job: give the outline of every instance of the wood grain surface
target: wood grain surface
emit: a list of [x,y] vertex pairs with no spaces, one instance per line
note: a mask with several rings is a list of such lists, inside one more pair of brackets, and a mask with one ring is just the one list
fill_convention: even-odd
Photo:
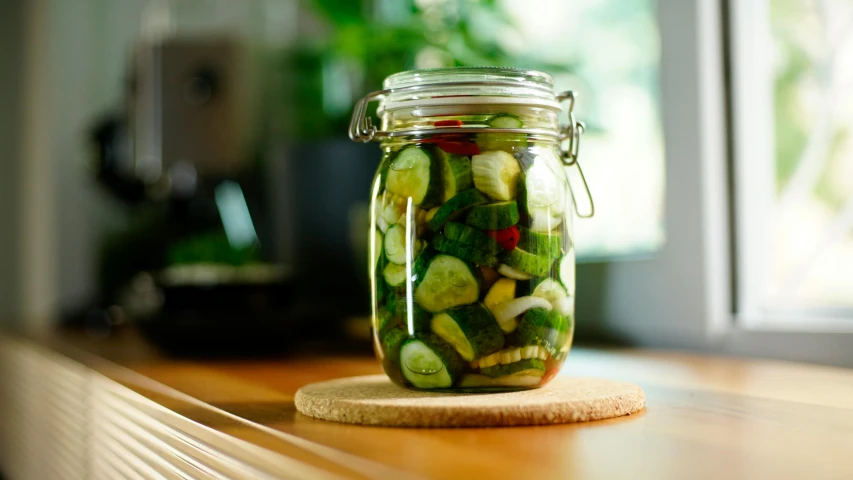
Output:
[[[573,350],[561,374],[605,378],[636,383],[646,392],[646,409],[634,415],[595,422],[560,425],[504,428],[416,429],[374,427],[341,424],[303,416],[294,409],[294,393],[305,384],[341,377],[382,373],[378,364],[370,357],[304,357],[275,361],[243,362],[189,362],[126,354],[128,346],[112,363],[105,349],[64,341],[78,347],[63,350],[120,385],[163,407],[163,412],[195,425],[195,437],[222,442],[212,431],[250,444],[271,455],[264,461],[272,468],[280,464],[280,475],[285,478],[300,463],[338,478],[370,478],[703,479],[828,478],[853,479],[853,370],[773,361],[721,358],[682,353],[635,350]],[[87,356],[84,351],[101,351],[101,356]]]

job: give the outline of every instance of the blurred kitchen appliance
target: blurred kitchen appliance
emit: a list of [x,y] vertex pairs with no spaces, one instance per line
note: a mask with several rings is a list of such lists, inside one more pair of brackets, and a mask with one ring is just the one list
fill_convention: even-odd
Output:
[[154,43],[141,43],[136,51],[134,74],[134,89],[130,110],[134,143],[135,175],[153,182],[165,172],[171,172],[173,168],[192,168],[197,175],[208,177],[226,177],[238,174],[249,166],[249,134],[251,130],[251,105],[250,91],[253,72],[247,61],[244,46],[237,38],[225,36],[197,37],[175,37]]
[[[316,338],[347,341],[345,318],[367,310],[354,299],[364,298],[361,267],[348,272],[324,270],[324,257],[353,251],[345,246],[347,232],[346,213],[352,201],[339,189],[353,178],[320,171],[324,162],[309,158],[325,150],[303,151],[288,146],[282,136],[268,128],[283,106],[266,76],[269,65],[259,62],[258,44],[228,28],[200,29],[194,16],[192,28],[183,31],[169,15],[188,2],[203,10],[219,3],[228,11],[243,2],[205,2],[175,0],[151,2],[156,8],[147,14],[150,21],[134,50],[123,111],[95,126],[94,132],[99,180],[129,206],[129,228],[105,240],[100,268],[103,292],[101,322],[111,324],[127,320],[137,325],[154,342],[175,355],[258,355],[287,352],[294,344]],[[328,208],[341,209],[333,215],[318,210],[307,199],[322,194]],[[358,159],[346,158],[347,163],[358,164]]]

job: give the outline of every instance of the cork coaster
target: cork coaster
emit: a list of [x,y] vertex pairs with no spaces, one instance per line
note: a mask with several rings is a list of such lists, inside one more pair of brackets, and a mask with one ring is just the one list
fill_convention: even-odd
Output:
[[472,394],[425,392],[405,389],[394,384],[383,374],[339,379],[304,386],[295,395],[295,405],[299,412],[310,417],[339,422],[363,425],[403,427],[482,427],[540,425],[581,422],[629,415],[643,409],[645,400],[641,387],[628,383],[592,378],[558,377],[541,389],[501,393],[476,393]]

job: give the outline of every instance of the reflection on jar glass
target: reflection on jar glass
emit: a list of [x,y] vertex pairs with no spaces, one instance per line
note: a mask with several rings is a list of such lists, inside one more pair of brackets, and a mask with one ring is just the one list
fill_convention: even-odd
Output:
[[[380,140],[383,158],[372,186],[370,265],[374,346],[386,372],[394,382],[412,388],[462,391],[523,389],[543,386],[558,372],[570,349],[574,328],[574,256],[572,238],[573,200],[563,167],[574,161],[559,145],[568,132],[572,143],[579,141],[579,128],[558,127],[557,118],[561,106],[548,74],[514,69],[461,68],[406,72],[386,78],[384,91],[367,96],[356,106],[350,135],[356,140]],[[381,128],[377,129],[363,117],[367,102],[378,97]]]

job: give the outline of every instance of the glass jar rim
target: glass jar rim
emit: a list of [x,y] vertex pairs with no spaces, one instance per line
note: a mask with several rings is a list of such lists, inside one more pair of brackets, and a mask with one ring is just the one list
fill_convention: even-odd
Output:
[[496,105],[534,106],[559,111],[561,107],[553,88],[553,78],[546,73],[527,69],[500,67],[448,67],[444,68],[413,70],[393,74],[384,80],[378,112],[388,112],[393,110],[427,106]]
[[395,73],[385,78],[383,84],[384,89],[396,89],[415,86],[428,86],[436,84],[442,84],[477,81],[482,82],[499,82],[516,83],[522,86],[552,90],[554,85],[553,79],[549,74],[539,71],[528,69],[509,67],[441,67],[437,68],[419,69]]

